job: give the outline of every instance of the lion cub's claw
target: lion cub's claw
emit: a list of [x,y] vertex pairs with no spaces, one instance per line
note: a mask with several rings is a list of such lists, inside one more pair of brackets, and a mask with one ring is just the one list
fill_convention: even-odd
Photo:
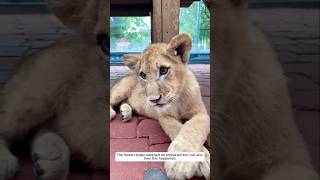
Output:
[[203,146],[199,149],[194,149],[194,146],[193,146],[186,141],[176,138],[170,145],[168,149],[168,152],[196,152],[201,151],[205,153],[205,161],[198,162],[196,161],[192,162],[188,161],[181,162],[183,161],[166,161],[165,164],[165,169],[169,178],[172,179],[176,179],[180,180],[189,179],[195,176],[204,177],[208,180],[209,178],[210,180],[210,154],[208,150]]
[[198,168],[198,162],[182,161],[166,161],[164,167],[169,178],[169,179],[182,180],[189,179],[193,177],[196,173],[196,171]]
[[[199,170],[199,162],[193,161],[166,161],[164,167],[166,171],[169,178],[172,179],[176,179],[180,180],[189,179],[196,175]],[[178,141],[176,138],[170,145],[168,149],[168,152],[195,152],[197,151],[191,148],[193,146],[188,146],[188,142]]]
[[125,122],[129,121],[132,117],[132,109],[130,105],[126,103],[122,103],[124,104],[121,104],[120,109],[121,120],[124,122]]

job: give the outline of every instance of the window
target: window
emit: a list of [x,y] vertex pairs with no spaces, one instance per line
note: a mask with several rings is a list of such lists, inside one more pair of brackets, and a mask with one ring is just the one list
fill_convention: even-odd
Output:
[[143,49],[151,43],[151,18],[149,17],[111,17],[110,24],[111,29],[110,34],[111,32],[110,38],[111,52],[139,52],[143,51]]
[[118,63],[122,63],[122,57],[124,54],[142,52],[151,42],[151,17],[111,17],[110,20],[110,54],[111,52],[110,61],[113,64]]
[[192,36],[193,42],[193,46],[192,51],[190,57],[190,63],[210,63],[210,16],[209,11],[206,7],[202,1],[192,3],[189,7],[180,9],[180,32],[184,32]]
[[184,32],[187,33],[192,36],[193,40],[193,51],[197,52],[198,51],[206,51],[210,49],[210,17],[209,12],[203,3],[200,0],[200,4],[199,2],[194,2],[190,7],[186,8],[181,8],[180,13],[180,32]]
[[[151,16],[146,16],[144,17],[110,17],[110,40],[111,64],[122,63],[122,55],[129,53],[135,53],[142,52],[151,42]],[[180,32],[184,32],[192,36],[193,42],[193,47],[190,58],[190,63],[209,63],[210,49],[210,17],[209,12],[202,1],[198,1],[200,2],[195,2],[187,8],[181,8],[180,13]]]

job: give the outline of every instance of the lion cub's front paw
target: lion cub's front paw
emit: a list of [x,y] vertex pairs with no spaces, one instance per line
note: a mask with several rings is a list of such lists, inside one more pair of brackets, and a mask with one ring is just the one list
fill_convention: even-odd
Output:
[[32,150],[32,159],[34,162],[34,172],[38,180],[65,180],[69,172],[70,152],[66,144],[62,138],[53,133],[44,133],[44,134],[37,136],[33,142],[31,146]]
[[201,173],[200,177],[202,174],[207,180],[210,179],[210,154],[206,147],[203,146],[201,150],[201,151],[205,153],[205,161],[200,162],[199,165],[199,169]]
[[198,162],[184,161],[166,161],[164,167],[168,177],[173,180],[183,180],[192,178],[195,174],[196,174],[199,163]]
[[[166,161],[164,167],[167,173],[167,174],[170,179],[179,180],[189,179],[196,175],[199,169],[199,162],[193,161]],[[193,147],[192,145],[187,142],[183,142],[175,140],[169,145],[168,152],[195,152],[198,150]]]
[[9,179],[13,178],[17,171],[19,166],[18,163],[18,159],[13,155],[5,148],[0,147],[0,179],[6,180],[4,179]]
[[129,121],[132,117],[132,109],[130,105],[126,103],[122,103],[124,104],[121,104],[120,109],[121,120],[124,122],[125,122]]
[[115,117],[116,113],[112,107],[110,105],[110,120],[111,120]]

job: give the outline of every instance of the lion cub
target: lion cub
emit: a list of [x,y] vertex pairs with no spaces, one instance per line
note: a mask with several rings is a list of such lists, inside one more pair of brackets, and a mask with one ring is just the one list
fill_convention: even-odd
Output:
[[[112,108],[121,103],[120,110],[122,115],[122,119],[126,121],[131,117],[131,108],[139,114],[157,119],[163,129],[172,141],[168,149],[169,152],[197,152],[202,151],[206,153],[206,161],[202,162],[165,162],[165,169],[170,179],[183,179],[190,178],[194,176],[204,176],[209,180],[210,168],[210,155],[207,149],[203,146],[209,133],[210,120],[204,104],[202,100],[199,86],[194,74],[189,70],[187,65],[192,44],[191,39],[187,34],[181,34],[172,38],[168,44],[162,43],[153,44],[138,55],[128,55],[124,56],[124,63],[134,72],[123,78],[115,84],[111,90],[110,103],[110,119],[114,118],[115,112]],[[188,120],[183,125],[182,120]]]

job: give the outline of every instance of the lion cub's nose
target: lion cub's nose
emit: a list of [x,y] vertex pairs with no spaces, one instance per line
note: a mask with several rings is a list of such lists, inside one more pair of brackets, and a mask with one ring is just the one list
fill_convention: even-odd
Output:
[[159,96],[149,96],[149,100],[153,103],[158,103],[160,100],[161,99],[161,95],[157,95]]

